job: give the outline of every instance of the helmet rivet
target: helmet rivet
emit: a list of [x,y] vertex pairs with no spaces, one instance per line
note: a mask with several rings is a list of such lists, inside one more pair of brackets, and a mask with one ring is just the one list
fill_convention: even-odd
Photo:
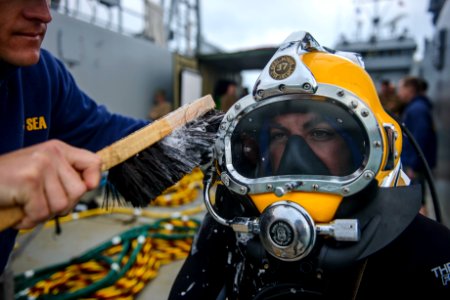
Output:
[[364,175],[364,178],[368,180],[372,179],[374,177],[374,173],[371,171],[366,171]]
[[364,118],[365,117],[369,116],[369,111],[367,109],[363,109],[361,110],[361,114]]
[[220,129],[223,130],[225,130],[226,127],[223,123],[221,126],[220,124]]
[[291,183],[287,183],[286,182],[285,187],[289,192],[293,190],[297,187],[302,185],[304,183],[300,182],[289,182]]
[[343,97],[344,95],[344,91],[343,90],[339,90],[337,93],[337,94],[339,97]]
[[302,86],[304,90],[310,90],[311,88],[311,84],[309,83],[304,83],[303,86]]
[[348,194],[350,190],[349,189],[348,187],[344,187],[342,190],[342,191],[344,194]]
[[244,187],[240,187],[240,189],[239,189],[241,193],[245,194],[247,191],[248,190]]
[[317,184],[313,184],[312,187],[314,191],[320,190],[319,189],[319,185]]
[[275,190],[275,194],[279,197],[283,196],[286,193],[283,187],[276,187]]
[[354,109],[356,109],[358,106],[358,102],[354,100],[353,99],[350,103],[350,107]]
[[237,104],[234,105],[236,106],[234,106],[236,110],[238,110],[242,107],[241,106],[238,102]]
[[259,90],[258,89],[257,94],[259,97],[263,97],[264,95],[264,90]]
[[266,189],[266,190],[271,191],[273,189],[273,185],[271,184],[267,184]]
[[374,146],[378,148],[382,147],[381,146],[381,142],[379,141],[374,141]]
[[228,176],[224,176],[223,181],[223,183],[226,184],[224,185],[228,187],[230,184],[230,180]]
[[285,92],[286,88],[287,87],[283,84],[281,84],[280,86],[279,84],[279,89],[281,92]]

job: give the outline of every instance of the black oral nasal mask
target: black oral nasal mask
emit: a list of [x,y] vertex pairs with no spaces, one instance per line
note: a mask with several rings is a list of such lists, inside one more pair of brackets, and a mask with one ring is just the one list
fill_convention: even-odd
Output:
[[276,174],[291,175],[301,174],[304,175],[330,175],[330,171],[304,140],[304,138],[298,135],[291,135],[288,139]]

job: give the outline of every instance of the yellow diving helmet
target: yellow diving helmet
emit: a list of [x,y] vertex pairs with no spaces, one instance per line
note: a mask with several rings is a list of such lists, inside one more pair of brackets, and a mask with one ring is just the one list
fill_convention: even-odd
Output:
[[235,194],[249,197],[261,215],[257,218],[244,218],[238,215],[233,219],[225,219],[214,208],[208,191],[211,187],[207,184],[205,195],[206,206],[215,219],[239,232],[251,232],[260,234],[262,243],[271,254],[283,260],[297,260],[309,254],[315,242],[316,235],[330,235],[339,240],[354,241],[359,240],[359,229],[357,220],[335,218],[336,212],[343,199],[361,191],[375,180],[383,187],[406,185],[410,182],[401,169],[400,157],[402,141],[400,127],[382,108],[372,80],[365,70],[361,57],[354,53],[334,51],[323,47],[307,32],[297,32],[290,35],[282,44],[261,73],[254,86],[252,94],[242,98],[227,111],[219,128],[214,154],[216,172],[218,180]]

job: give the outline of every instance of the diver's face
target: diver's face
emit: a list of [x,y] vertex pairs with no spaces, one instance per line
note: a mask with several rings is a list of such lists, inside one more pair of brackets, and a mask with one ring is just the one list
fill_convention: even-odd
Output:
[[317,114],[311,113],[292,113],[279,116],[274,118],[270,128],[270,152],[273,170],[277,170],[281,160],[287,141],[291,135],[297,135],[303,138],[310,148],[316,155],[326,166],[329,170],[331,175],[340,176],[349,173],[349,169],[351,158],[350,152],[344,140],[326,121],[320,118]]

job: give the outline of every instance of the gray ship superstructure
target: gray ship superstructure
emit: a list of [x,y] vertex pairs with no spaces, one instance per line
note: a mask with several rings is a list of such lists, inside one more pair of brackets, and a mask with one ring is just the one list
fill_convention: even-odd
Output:
[[417,42],[411,37],[400,36],[395,38],[383,39],[372,38],[367,41],[356,41],[352,42],[346,41],[342,41],[335,46],[336,50],[345,51],[356,52],[361,54],[364,60],[366,70],[371,76],[377,85],[386,78],[395,84],[404,76],[413,73],[415,68],[414,55],[417,48]]

